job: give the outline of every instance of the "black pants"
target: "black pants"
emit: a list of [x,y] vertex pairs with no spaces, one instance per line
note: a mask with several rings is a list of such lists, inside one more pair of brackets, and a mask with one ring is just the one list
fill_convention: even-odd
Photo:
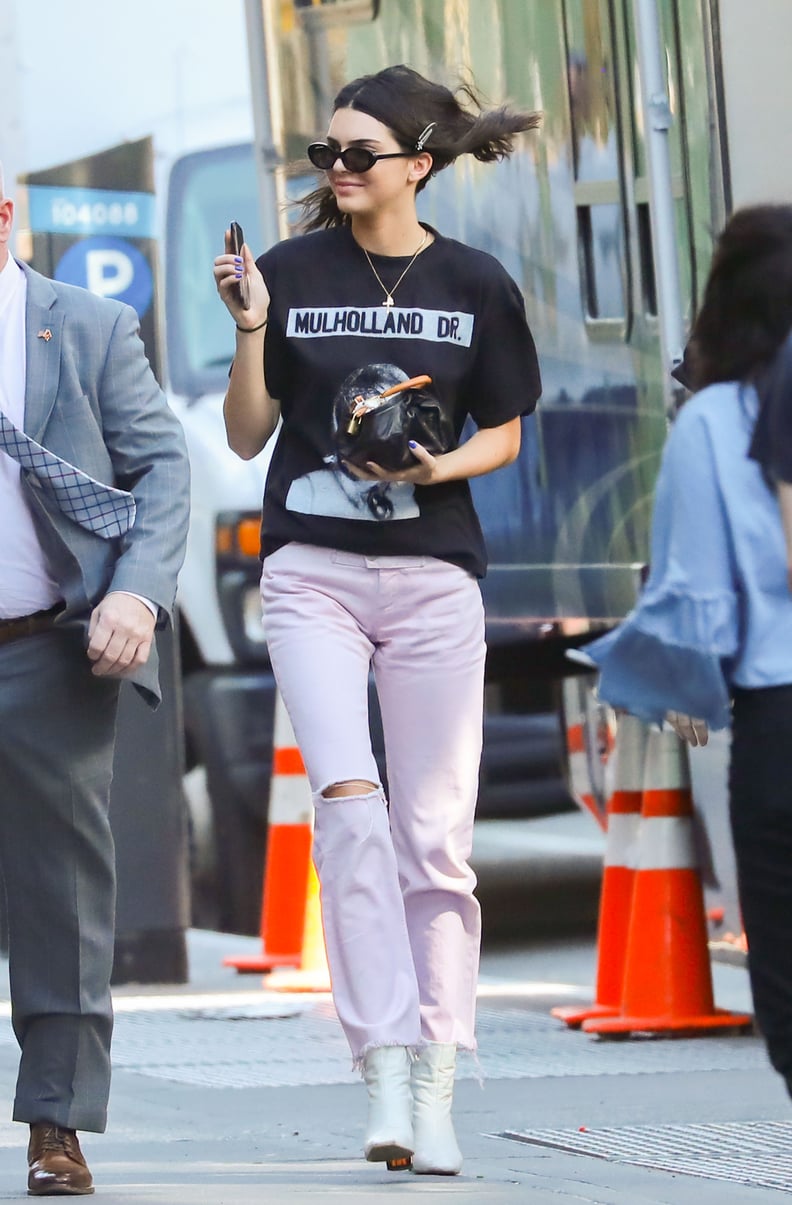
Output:
[[738,873],[740,900],[748,944],[749,969],[757,1021],[766,1042],[771,1063],[784,1078],[792,1096],[792,686],[735,691],[730,779],[730,814]]

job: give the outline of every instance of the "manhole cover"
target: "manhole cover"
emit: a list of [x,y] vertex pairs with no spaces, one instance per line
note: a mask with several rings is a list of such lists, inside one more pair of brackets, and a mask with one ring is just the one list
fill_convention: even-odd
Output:
[[612,1128],[592,1128],[581,1131],[540,1129],[521,1131],[503,1131],[498,1137],[652,1169],[787,1191],[792,1188],[792,1121],[762,1121],[658,1126],[635,1126]]
[[266,1002],[235,1007],[205,1008],[185,1010],[179,1014],[183,1019],[190,1020],[225,1021],[248,1021],[283,1020],[301,1015],[307,1010],[299,1005],[288,1005]]

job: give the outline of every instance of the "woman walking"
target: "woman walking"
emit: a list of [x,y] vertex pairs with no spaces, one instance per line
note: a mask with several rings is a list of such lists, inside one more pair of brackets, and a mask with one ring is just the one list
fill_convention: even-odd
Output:
[[[325,181],[305,202],[307,233],[277,245],[255,262],[248,248],[215,260],[216,285],[237,326],[237,348],[224,407],[229,444],[243,459],[256,455],[282,419],[266,485],[262,529],[264,619],[271,662],[302,752],[315,800],[314,857],[321,884],[324,928],[336,1010],[370,1093],[365,1158],[428,1173],[457,1174],[462,1163],[450,1115],[457,1048],[475,1051],[474,1020],[481,923],[470,857],[482,735],[484,620],[478,580],[485,572],[485,548],[466,480],[514,461],[520,447],[520,415],[532,412],[541,389],[536,356],[518,287],[494,259],[418,223],[415,197],[433,175],[467,152],[485,163],[511,153],[516,134],[537,125],[538,116],[509,109],[482,112],[469,89],[465,108],[453,93],[401,65],[355,80],[338,93],[325,142],[311,144],[307,154]],[[371,461],[356,469],[344,459],[348,427],[359,404],[422,376],[421,395],[440,408],[457,440],[469,414],[478,428],[465,444],[434,454],[415,441],[407,468],[389,469]],[[366,684],[373,668],[385,733],[389,794],[387,803],[370,745]],[[243,310],[236,282],[247,276],[251,306]]]
[[695,397],[684,405],[669,436],[656,489],[650,576],[638,605],[618,629],[585,648],[601,669],[600,694],[605,700],[648,721],[668,721],[690,745],[707,744],[708,728],[732,727],[730,812],[755,1011],[773,1064],[792,1094],[792,601],[778,481],[789,477],[792,392],[768,385],[790,377],[784,363],[792,320],[792,205],[766,205],[736,211],[720,236],[689,349]]

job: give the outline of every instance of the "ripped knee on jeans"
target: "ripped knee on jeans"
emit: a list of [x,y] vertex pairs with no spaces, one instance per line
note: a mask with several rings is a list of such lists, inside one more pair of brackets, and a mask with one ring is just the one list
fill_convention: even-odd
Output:
[[337,799],[347,797],[357,797],[371,794],[380,790],[379,784],[366,780],[352,780],[331,784],[320,791],[320,799]]

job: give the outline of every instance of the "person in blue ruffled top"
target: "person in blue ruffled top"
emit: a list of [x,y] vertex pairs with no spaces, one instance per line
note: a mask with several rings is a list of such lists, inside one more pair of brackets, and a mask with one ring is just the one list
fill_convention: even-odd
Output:
[[656,488],[649,577],[638,604],[619,627],[585,648],[600,670],[599,694],[610,704],[650,722],[669,722],[690,745],[706,744],[709,730],[731,726],[730,811],[756,1016],[772,1062],[792,1094],[792,596],[779,496],[788,473],[775,471],[792,459],[792,447],[783,448],[767,431],[792,431],[792,390],[778,391],[779,363],[786,357],[792,322],[792,205],[764,205],[741,209],[731,217],[720,236],[687,353],[695,395],[682,407],[669,435]]

